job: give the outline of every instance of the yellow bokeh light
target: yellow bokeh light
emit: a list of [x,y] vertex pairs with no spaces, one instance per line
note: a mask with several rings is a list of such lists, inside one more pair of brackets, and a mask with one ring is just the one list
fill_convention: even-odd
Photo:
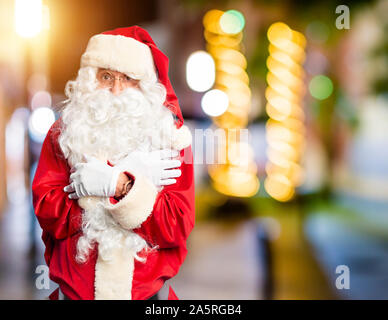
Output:
[[238,64],[228,61],[219,60],[215,63],[217,64],[217,69],[220,71],[230,75],[234,77],[247,84],[249,84],[249,79],[248,75],[245,70],[238,65]]
[[266,134],[268,141],[274,141],[278,140],[286,142],[295,146],[299,146],[303,144],[304,138],[304,136],[283,126],[279,124],[275,125],[268,125],[267,123],[266,130]]
[[285,166],[280,166],[273,163],[269,163],[267,164],[265,169],[268,176],[271,176],[276,174],[280,174],[285,176],[288,177],[292,185],[296,186],[296,187],[301,185],[304,181],[304,171],[302,167],[298,164],[294,162],[290,161],[288,161]]
[[282,51],[276,50],[275,52],[271,53],[271,55],[267,58],[267,62],[266,62],[268,69],[272,69],[277,67],[284,68],[285,68],[291,72],[297,77],[302,77],[304,76],[304,72],[302,67],[297,63],[288,55]]
[[217,81],[217,85],[220,85],[224,87],[229,91],[238,91],[246,95],[250,95],[250,90],[248,84],[244,82],[239,79],[232,76],[224,72],[221,72],[217,71],[216,74]]
[[267,34],[269,42],[269,56],[266,63],[269,71],[266,78],[268,86],[264,94],[267,100],[266,111],[270,118],[266,125],[266,139],[268,143],[267,155],[268,159],[266,167],[267,177],[264,184],[266,190],[270,196],[279,201],[289,201],[295,195],[295,188],[304,182],[304,171],[300,164],[301,159],[305,149],[305,126],[303,122],[305,117],[302,105],[302,100],[306,90],[303,79],[304,75],[302,64],[305,58],[304,48],[306,44],[306,38],[300,33],[293,30],[280,21],[270,26]]
[[267,32],[267,36],[269,41],[272,43],[277,43],[278,40],[287,39],[292,39],[292,32],[290,28],[284,23],[280,22],[276,22],[270,26]]
[[204,29],[214,33],[221,33],[222,31],[220,28],[219,21],[224,12],[220,10],[210,10],[204,15],[203,20]]
[[241,170],[240,167],[229,166],[225,165],[226,166],[218,166],[214,168],[209,168],[209,173],[212,178],[212,184],[215,189],[219,192],[230,196],[241,197],[252,197],[258,192],[260,185],[259,181],[256,175],[249,171],[245,170]]
[[269,85],[275,88],[279,88],[279,91],[284,92],[286,91],[284,88],[288,88],[286,89],[291,92],[287,95],[298,95],[303,92],[304,88],[304,82],[299,79],[292,74],[287,70],[283,68],[280,68],[269,71],[267,75],[266,80]]
[[304,48],[306,45],[306,40],[305,36],[301,33],[297,31],[293,30],[292,34],[292,38],[293,42],[294,42],[299,45],[299,46]]
[[227,93],[230,103],[230,105],[238,107],[244,109],[244,111],[249,111],[251,102],[251,99],[250,94],[245,94],[242,92],[228,90],[228,91],[225,92]]
[[268,99],[268,103],[266,105],[266,111],[270,118],[279,121],[284,121],[288,118],[295,118],[299,120],[303,121],[305,117],[302,108],[298,105],[291,102],[281,97],[273,97],[275,98]]
[[286,119],[286,118],[290,116],[291,109],[287,108],[288,105],[283,105],[285,106],[281,109],[275,108],[272,104],[268,103],[266,105],[266,111],[269,117],[278,121],[282,121]]
[[266,179],[264,183],[264,187],[268,194],[275,199],[279,201],[284,202],[291,200],[295,193],[294,185],[291,182],[285,175],[279,174],[278,173],[270,176]]
[[207,50],[216,60],[217,61],[219,60],[233,63],[234,64],[241,67],[242,69],[246,69],[247,65],[247,61],[245,57],[242,53],[237,50],[231,48],[225,47],[220,46],[208,45]]
[[254,160],[254,152],[252,148],[248,143],[244,142],[237,142],[233,143],[229,143],[228,146],[228,162],[233,165],[242,167],[246,166],[248,167],[250,163]]
[[248,122],[248,116],[247,114],[242,112],[240,113],[231,112],[230,109],[230,105],[228,109],[225,113],[218,117],[214,118],[215,123],[221,128],[228,129],[237,129],[246,127],[246,126]]
[[[303,122],[297,119],[293,118],[286,118],[285,120],[281,122],[284,127],[288,128],[293,131],[297,132],[303,135],[305,134],[305,126]],[[269,123],[272,123],[273,121],[274,120],[269,120]]]
[[286,98],[289,100],[294,101],[298,101],[298,96],[297,92],[293,91],[287,84],[281,81],[270,72],[267,75],[266,79],[268,84],[273,90],[277,92],[277,94]]
[[270,102],[272,100],[278,98],[276,97],[281,97],[287,99],[290,103],[298,105],[300,104],[301,100],[300,96],[297,95],[290,90],[282,90],[282,88],[286,87],[283,85],[282,87],[281,85],[277,87],[279,88],[274,88],[270,86],[267,87],[265,91],[265,95],[266,99]]
[[219,34],[211,32],[205,29],[204,36],[207,42],[214,46],[219,46],[234,47],[238,48],[238,47],[242,40],[242,35],[241,33],[236,35],[232,37]]
[[281,128],[290,132],[296,133],[302,135],[304,134],[305,130],[305,129],[302,122],[298,120],[290,118],[286,118],[285,120],[281,121],[277,121],[273,119],[269,119],[266,124],[266,130],[270,130],[274,128]]
[[251,91],[249,87],[249,77],[246,71],[247,61],[242,51],[243,28],[245,24],[242,14],[235,10],[230,10],[225,13],[219,10],[211,10],[205,14],[203,19],[204,31],[204,37],[207,43],[206,48],[214,59],[216,71],[213,90],[220,90],[225,93],[228,99],[228,106],[225,112],[218,116],[212,117],[213,122],[219,127],[224,129],[227,137],[225,148],[221,153],[226,152],[227,163],[223,165],[213,165],[208,167],[209,174],[214,188],[221,193],[231,196],[240,197],[250,197],[257,193],[260,185],[257,175],[257,167],[254,159],[252,146],[239,140],[240,136],[235,134],[234,129],[246,128],[248,121],[248,117],[251,106]]

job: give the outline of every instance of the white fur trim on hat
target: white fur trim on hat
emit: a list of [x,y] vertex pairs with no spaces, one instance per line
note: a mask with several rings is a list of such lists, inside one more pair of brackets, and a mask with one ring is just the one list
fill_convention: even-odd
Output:
[[94,36],[89,40],[86,51],[81,58],[81,67],[92,66],[90,67],[104,68],[113,70],[127,74],[133,78],[142,80],[145,79],[156,81],[157,79],[154,62],[150,48],[145,44],[133,38],[120,35],[99,34]]

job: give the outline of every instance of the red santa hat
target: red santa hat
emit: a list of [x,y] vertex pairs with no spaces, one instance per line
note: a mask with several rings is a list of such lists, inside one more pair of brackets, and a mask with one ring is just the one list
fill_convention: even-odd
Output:
[[138,26],[130,26],[132,27],[119,28],[101,33],[92,37],[89,41],[87,48],[81,58],[81,67],[91,66],[110,69],[124,73],[136,79],[145,80],[158,81],[165,86],[167,93],[165,106],[170,109],[177,118],[176,124],[179,129],[184,123],[177,97],[173,89],[168,76],[168,67],[169,61],[167,57],[156,45],[147,31]]

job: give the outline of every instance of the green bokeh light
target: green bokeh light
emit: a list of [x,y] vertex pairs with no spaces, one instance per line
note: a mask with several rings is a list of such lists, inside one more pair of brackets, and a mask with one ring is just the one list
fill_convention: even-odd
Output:
[[322,44],[326,42],[329,38],[330,34],[330,30],[328,26],[324,22],[317,20],[315,21],[314,21],[309,24],[308,25],[306,29],[306,34],[309,40],[315,43]]
[[228,10],[221,16],[220,21],[220,26],[222,31],[229,34],[236,34],[240,32],[241,32],[245,25],[245,19],[242,13],[236,10]]
[[310,80],[309,87],[310,95],[319,100],[323,100],[326,99],[332,94],[333,90],[333,84],[331,80],[331,79],[326,76],[322,75],[318,75],[314,77]]

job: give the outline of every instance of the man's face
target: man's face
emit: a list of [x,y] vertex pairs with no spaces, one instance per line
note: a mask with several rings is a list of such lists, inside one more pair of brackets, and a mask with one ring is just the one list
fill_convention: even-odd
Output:
[[124,90],[128,88],[135,88],[139,89],[139,80],[134,79],[130,77],[123,73],[115,71],[108,69],[99,68],[97,72],[97,79],[99,84],[97,88],[102,89],[108,88],[114,95],[118,95]]

